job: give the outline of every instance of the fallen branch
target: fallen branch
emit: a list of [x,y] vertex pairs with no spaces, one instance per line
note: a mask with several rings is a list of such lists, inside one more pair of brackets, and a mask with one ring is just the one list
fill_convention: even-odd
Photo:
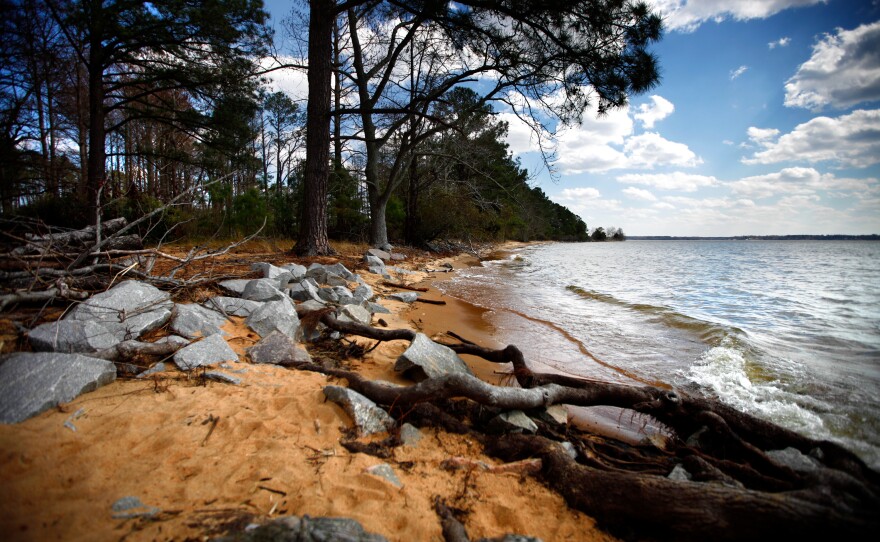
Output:
[[0,311],[4,310],[7,305],[15,303],[27,303],[51,301],[57,298],[69,300],[83,300],[89,297],[89,293],[84,291],[72,290],[62,279],[56,280],[56,285],[46,290],[38,291],[19,290],[8,294],[0,295]]
[[425,304],[442,305],[446,305],[446,301],[442,300],[439,300],[427,299],[419,297],[415,299],[416,302],[427,303]]
[[133,340],[126,340],[112,347],[87,355],[94,357],[111,361],[122,361],[131,359],[137,356],[167,356],[176,352],[182,345],[169,342],[159,343],[150,343]]
[[387,281],[383,281],[381,285],[401,289],[403,289],[420,292],[429,292],[429,288],[410,286],[404,284]]

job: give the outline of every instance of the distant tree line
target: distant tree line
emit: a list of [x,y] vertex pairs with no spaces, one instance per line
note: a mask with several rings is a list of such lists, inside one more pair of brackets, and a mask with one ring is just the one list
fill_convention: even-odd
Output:
[[[350,2],[314,1],[286,22],[292,36],[314,37],[329,30],[326,52],[309,50],[308,79],[320,78],[329,91],[302,103],[268,87],[261,61],[271,53],[272,38],[260,0],[105,2],[97,0],[0,0],[0,211],[4,220],[29,216],[59,226],[76,227],[117,216],[137,217],[195,186],[208,185],[150,227],[151,236],[239,235],[266,225],[265,234],[315,239],[322,235],[381,244],[393,241],[417,245],[436,238],[506,239],[579,241],[624,238],[622,230],[597,228],[591,235],[581,218],[548,198],[513,157],[505,143],[508,126],[497,119],[492,102],[508,103],[511,91],[538,100],[560,95],[559,118],[575,119],[593,97],[584,94],[584,83],[592,84],[602,110],[624,104],[628,93],[646,90],[657,80],[652,56],[626,48],[627,41],[647,42],[659,35],[659,21],[645,8],[613,5],[602,19],[588,1],[531,7],[528,14],[511,12],[506,2],[490,2],[453,10],[443,3]],[[583,41],[543,39],[560,24]],[[487,90],[469,83],[490,72],[498,81]],[[499,17],[511,19],[522,40],[511,40],[511,27],[498,25]],[[312,29],[314,14],[328,15],[327,28]],[[614,49],[601,40],[607,28],[622,45]],[[308,129],[307,117],[314,108],[324,124]],[[320,72],[316,54],[329,59],[329,73]],[[320,183],[308,182],[317,166]]]

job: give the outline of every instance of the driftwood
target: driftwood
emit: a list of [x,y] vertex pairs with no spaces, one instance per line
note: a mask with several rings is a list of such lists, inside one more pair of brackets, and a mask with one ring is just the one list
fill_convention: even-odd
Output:
[[[880,526],[880,474],[868,468],[858,456],[834,442],[814,440],[732,408],[712,398],[650,386],[635,387],[532,372],[515,345],[496,351],[472,344],[450,344],[449,348],[497,363],[511,363],[518,387],[496,387],[469,375],[448,375],[401,388],[367,380],[357,373],[313,363],[296,366],[347,380],[349,387],[389,409],[391,414],[414,423],[438,424],[457,432],[468,431],[483,442],[487,453],[507,461],[541,459],[539,479],[565,497],[570,506],[594,516],[605,528],[626,539],[729,540],[831,536],[857,540],[871,536]],[[540,422],[538,435],[488,436],[483,423],[489,414],[515,409],[533,413],[553,404],[617,406],[654,417],[674,432],[660,445],[630,446],[567,427],[559,428]],[[332,329],[378,340],[413,340],[414,331],[375,329],[369,326],[340,322],[325,312],[320,321]],[[792,448],[811,458],[815,468],[796,471],[774,459],[767,451]],[[689,481],[667,478],[674,465],[682,465],[690,475]],[[451,512],[437,508],[445,526],[456,532]],[[568,440],[579,453],[575,461],[559,443]]]
[[388,281],[383,281],[381,284],[384,286],[420,292],[428,292],[429,290],[428,288],[411,286],[399,283],[396,283]]

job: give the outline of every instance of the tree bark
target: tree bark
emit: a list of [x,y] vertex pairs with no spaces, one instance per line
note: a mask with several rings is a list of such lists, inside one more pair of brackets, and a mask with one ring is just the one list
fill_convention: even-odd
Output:
[[299,236],[293,252],[299,255],[326,255],[334,253],[329,244],[327,229],[327,212],[330,147],[330,118],[332,62],[332,42],[336,13],[336,3],[331,0],[311,0],[310,6],[308,46],[309,50],[308,89],[309,96],[306,123],[306,160],[304,178],[304,197]]

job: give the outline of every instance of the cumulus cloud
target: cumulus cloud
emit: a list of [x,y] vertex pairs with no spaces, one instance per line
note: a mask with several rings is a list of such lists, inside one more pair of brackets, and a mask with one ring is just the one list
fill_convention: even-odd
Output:
[[821,173],[813,168],[793,167],[769,174],[747,177],[728,184],[733,194],[750,198],[763,199],[779,195],[785,195],[786,197],[803,196],[815,197],[817,192],[845,192],[851,195],[867,194],[876,191],[878,184],[876,179],[870,178],[866,179],[840,178],[830,173]]
[[664,119],[673,113],[675,108],[671,102],[660,96],[655,95],[651,97],[651,104],[641,104],[638,109],[638,112],[634,114],[634,118],[642,122],[644,128],[653,128],[655,122]]
[[761,1],[749,0],[649,0],[650,4],[662,14],[667,28],[684,32],[691,32],[707,21],[721,22],[726,19],[745,20],[760,18],[766,18],[786,9],[813,5],[819,3],[824,3],[828,0],[765,0]]
[[563,189],[557,196],[551,196],[552,200],[567,207],[574,212],[585,217],[598,211],[619,211],[621,208],[621,201],[614,199],[604,199],[596,188],[590,187],[577,187]]
[[783,37],[778,40],[768,43],[768,48],[772,50],[778,47],[785,47],[790,44],[791,38],[789,37]]
[[657,200],[656,196],[649,191],[644,189],[640,189],[635,187],[629,187],[621,191],[626,195],[633,199],[645,201],[649,201],[653,202]]
[[647,174],[628,174],[617,177],[617,182],[628,184],[636,184],[650,186],[657,189],[671,191],[694,192],[701,188],[706,187],[715,186],[720,183],[715,177],[677,172],[671,173]]
[[687,145],[667,140],[657,133],[649,132],[628,138],[623,148],[628,160],[628,167],[652,169],[658,165],[686,167],[693,167],[703,162]]
[[284,64],[305,64],[304,60],[289,56],[276,59],[268,57],[260,59],[260,65],[263,69],[272,70],[267,75],[272,90],[284,92],[292,99],[296,101],[303,101],[307,99],[308,95],[308,88],[307,75],[304,70],[298,70],[291,68],[278,68],[280,62]]
[[817,110],[829,105],[838,108],[846,108],[862,103],[880,100],[880,57],[877,53],[880,48],[880,20],[851,30],[837,29],[837,34],[827,34],[814,46],[811,58],[801,65],[795,75],[788,80],[785,86],[785,106],[799,107]]
[[749,69],[748,66],[743,65],[738,68],[734,70],[731,70],[729,76],[731,81],[735,80],[736,79],[742,75]]
[[508,123],[508,131],[506,139],[510,151],[514,154],[520,154],[533,151],[538,151],[540,143],[539,139],[546,138],[543,142],[546,144],[551,136],[543,131],[537,135],[532,128],[515,114],[507,112],[495,115],[497,119]]
[[745,164],[768,164],[789,161],[803,161],[811,163],[826,161],[834,162],[842,167],[866,167],[880,163],[880,109],[876,110],[857,110],[849,114],[834,118],[820,116],[795,127],[793,131],[785,134],[774,141],[772,130],[749,128],[749,138],[760,143],[763,149],[742,160]]

